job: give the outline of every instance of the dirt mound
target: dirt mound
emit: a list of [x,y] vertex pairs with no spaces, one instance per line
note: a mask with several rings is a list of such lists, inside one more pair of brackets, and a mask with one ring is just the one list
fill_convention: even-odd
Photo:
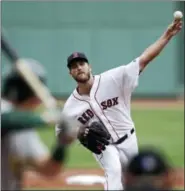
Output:
[[[66,169],[65,171],[58,176],[58,178],[52,179],[47,179],[42,177],[37,174],[30,171],[26,171],[25,173],[24,180],[24,187],[27,189],[31,189],[35,188],[39,189],[71,189],[75,190],[82,189],[103,189],[102,178],[104,178],[104,174],[102,170],[100,169]],[[176,170],[175,171],[175,179],[174,186],[178,188],[183,188],[184,186],[184,170],[182,169],[178,169]],[[72,181],[70,183],[69,179],[70,180]]]

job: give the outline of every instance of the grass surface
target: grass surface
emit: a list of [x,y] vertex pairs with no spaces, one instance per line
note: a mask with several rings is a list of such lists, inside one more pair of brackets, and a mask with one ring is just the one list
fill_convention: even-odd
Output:
[[[159,110],[155,109],[139,110],[132,110],[132,116],[135,123],[137,135],[139,143],[139,146],[146,145],[152,145],[156,147],[160,148],[165,151],[171,163],[175,166],[180,167],[184,167],[184,114],[182,109],[180,110],[174,109],[176,110]],[[77,142],[70,147],[69,153],[69,157],[67,165],[69,167],[77,168],[79,167],[86,168],[99,167],[92,155],[89,151],[85,149]],[[44,131],[39,129],[39,134],[48,147],[51,149],[55,142],[55,133],[53,128]]]

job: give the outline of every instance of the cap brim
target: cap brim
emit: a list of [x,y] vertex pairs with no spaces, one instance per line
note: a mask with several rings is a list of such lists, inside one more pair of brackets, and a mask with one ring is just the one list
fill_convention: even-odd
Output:
[[85,58],[80,57],[76,57],[76,58],[71,59],[68,63],[67,65],[69,69],[70,68],[72,64],[76,61],[82,61],[80,60],[87,62],[88,64],[88,60]]

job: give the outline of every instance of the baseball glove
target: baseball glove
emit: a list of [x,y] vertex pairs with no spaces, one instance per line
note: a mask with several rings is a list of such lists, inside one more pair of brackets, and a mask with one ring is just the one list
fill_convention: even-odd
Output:
[[79,140],[82,145],[91,151],[96,154],[101,154],[103,150],[105,150],[107,145],[109,145],[109,141],[111,137],[111,136],[104,125],[102,123],[98,122],[93,122],[91,125],[84,128],[82,128],[79,130],[78,137]]

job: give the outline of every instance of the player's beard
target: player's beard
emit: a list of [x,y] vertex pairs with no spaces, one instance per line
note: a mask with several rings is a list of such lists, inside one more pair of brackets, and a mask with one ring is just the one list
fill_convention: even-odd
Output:
[[77,76],[73,78],[75,79],[77,83],[85,83],[89,81],[90,77],[90,72],[89,72],[87,73],[86,73],[85,77],[83,77]]

